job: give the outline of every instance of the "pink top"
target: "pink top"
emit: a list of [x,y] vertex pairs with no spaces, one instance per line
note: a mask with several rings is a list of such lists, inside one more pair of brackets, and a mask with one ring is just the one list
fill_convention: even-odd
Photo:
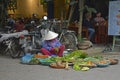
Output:
[[104,22],[106,20],[102,17],[98,17],[94,18],[94,21],[99,23],[100,22]]

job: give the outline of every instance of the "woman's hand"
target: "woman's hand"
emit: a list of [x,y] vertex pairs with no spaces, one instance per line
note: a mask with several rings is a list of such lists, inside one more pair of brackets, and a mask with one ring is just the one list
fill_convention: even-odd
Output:
[[54,47],[56,48],[52,48],[50,51],[57,54],[59,50],[59,47]]
[[59,47],[55,47],[54,49],[57,54],[59,50]]

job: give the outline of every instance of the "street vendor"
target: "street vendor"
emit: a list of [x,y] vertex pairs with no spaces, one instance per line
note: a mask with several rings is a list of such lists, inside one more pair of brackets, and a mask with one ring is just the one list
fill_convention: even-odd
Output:
[[45,39],[42,44],[42,48],[40,50],[42,54],[52,56],[52,55],[56,55],[60,57],[64,56],[63,55],[63,52],[65,48],[65,46],[61,44],[59,40],[57,39],[58,35],[57,33],[50,31],[45,35]]

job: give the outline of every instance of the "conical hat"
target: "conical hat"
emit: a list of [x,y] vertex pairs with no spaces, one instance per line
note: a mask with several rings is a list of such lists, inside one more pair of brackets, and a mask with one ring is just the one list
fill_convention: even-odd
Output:
[[58,34],[54,32],[50,31],[45,35],[45,40],[51,40],[59,36],[58,35]]

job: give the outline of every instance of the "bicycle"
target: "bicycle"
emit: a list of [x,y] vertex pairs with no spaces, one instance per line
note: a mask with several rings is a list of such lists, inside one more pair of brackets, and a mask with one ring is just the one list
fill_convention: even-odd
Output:
[[62,44],[64,44],[67,50],[73,49],[71,50],[77,49],[77,45],[78,43],[75,31],[69,30],[68,29],[66,26],[67,25],[67,21],[58,21],[60,20],[56,21],[58,20],[53,20],[51,23],[50,30],[51,30],[59,34],[58,38]]
[[[22,49],[23,49],[25,53],[29,53],[29,52],[34,54],[35,53],[40,52],[40,50],[42,42],[44,39],[45,34],[50,30],[55,32],[59,34],[58,38],[62,44],[64,44],[66,46],[66,50],[72,50],[77,49],[77,38],[75,34],[75,31],[68,30],[67,28],[62,28],[59,24],[59,26],[55,23],[59,23],[59,21],[48,20],[46,21],[42,21],[42,23],[38,26],[34,27],[34,29],[32,31],[31,30],[27,36],[26,34],[24,40],[23,38]],[[58,29],[60,30],[56,29],[58,30],[54,29],[56,28],[55,26],[57,26],[57,28],[59,28],[58,27],[62,29]],[[62,27],[63,25],[62,24],[67,22],[65,22],[61,23]],[[66,27],[65,23],[64,26]]]

